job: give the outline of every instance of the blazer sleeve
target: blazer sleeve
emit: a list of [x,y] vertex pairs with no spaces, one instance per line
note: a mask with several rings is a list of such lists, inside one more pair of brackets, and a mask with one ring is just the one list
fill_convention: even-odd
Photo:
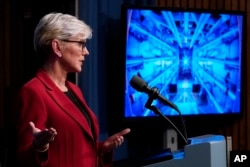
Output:
[[42,95],[35,90],[28,87],[23,87],[20,92],[17,99],[16,111],[16,126],[18,143],[17,144],[17,151],[16,153],[18,158],[17,160],[20,166],[30,167],[43,166],[45,165],[48,159],[48,151],[42,153],[36,152],[33,148],[32,144],[33,140],[33,137],[29,124],[30,121],[33,121],[38,128],[43,129],[45,128],[46,124],[46,119],[47,115],[43,101]]
[[99,164],[101,164],[101,167],[111,167],[112,165],[114,153],[114,151],[108,152],[109,153],[104,153],[102,152],[103,142],[99,142],[99,158],[100,156],[99,160]]

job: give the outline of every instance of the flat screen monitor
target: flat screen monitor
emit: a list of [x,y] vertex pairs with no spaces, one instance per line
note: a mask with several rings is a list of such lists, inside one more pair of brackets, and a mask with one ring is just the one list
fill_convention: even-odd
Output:
[[[124,75],[124,99],[123,116],[125,119],[136,118],[143,118],[156,117],[155,113],[145,107],[145,104],[149,97],[146,93],[138,92],[128,83],[135,74],[147,82],[148,86],[158,89],[161,95],[176,105],[183,116],[232,115],[239,115],[242,111],[242,106],[243,98],[242,94],[243,82],[243,65],[245,54],[245,45],[244,36],[246,36],[244,29],[245,19],[245,13],[243,12],[201,10],[177,9],[158,7],[148,7],[123,5],[122,10],[123,46],[125,56]],[[174,109],[161,103],[157,98],[152,104],[158,108],[165,116],[175,116],[180,115]]]

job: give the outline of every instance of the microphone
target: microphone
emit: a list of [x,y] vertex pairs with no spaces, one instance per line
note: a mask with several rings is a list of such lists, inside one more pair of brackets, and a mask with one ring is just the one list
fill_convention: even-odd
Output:
[[[146,108],[150,109],[161,116],[169,122],[173,127],[180,135],[182,137],[186,144],[188,144],[187,134],[185,124],[182,115],[180,111],[176,105],[165,98],[160,94],[157,88],[150,88],[146,82],[138,76],[136,75],[134,75],[130,81],[130,85],[137,91],[147,93],[149,96],[149,98],[145,106]],[[163,104],[167,105],[176,110],[179,114],[181,119],[182,127],[184,131],[184,136],[182,133],[173,123],[173,122],[160,112],[159,109],[154,106],[151,106],[150,103],[152,103],[153,99],[157,99],[161,101]]]
[[[147,83],[138,76],[136,75],[134,75],[130,81],[130,85],[136,90],[140,92],[143,92],[148,94],[149,95],[150,95],[154,94],[156,99],[158,99],[164,104],[169,106],[179,112],[178,108],[177,107],[174,103],[171,102],[160,94],[158,90],[155,89],[157,88],[150,88]],[[156,91],[158,92],[155,92]]]

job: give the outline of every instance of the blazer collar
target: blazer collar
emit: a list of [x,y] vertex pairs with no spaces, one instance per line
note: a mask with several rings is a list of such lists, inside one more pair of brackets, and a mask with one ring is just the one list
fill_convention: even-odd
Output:
[[43,83],[46,88],[48,93],[53,100],[59,105],[64,112],[65,112],[81,126],[84,131],[90,138],[95,139],[97,138],[99,131],[98,133],[99,130],[96,123],[97,122],[97,118],[96,117],[89,107],[88,107],[86,102],[83,98],[80,90],[76,86],[71,83],[67,81],[66,84],[69,89],[73,92],[83,105],[85,107],[86,111],[90,116],[92,122],[93,130],[92,132],[86,120],[83,116],[81,112],[79,112],[79,110],[71,101],[55,84],[50,78],[46,72],[42,69],[40,69],[37,74],[36,77]]

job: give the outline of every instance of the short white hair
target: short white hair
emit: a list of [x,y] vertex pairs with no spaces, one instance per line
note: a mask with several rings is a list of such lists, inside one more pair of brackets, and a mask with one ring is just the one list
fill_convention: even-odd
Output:
[[88,25],[83,21],[74,16],[68,14],[58,13],[49,13],[41,18],[34,32],[34,49],[39,56],[45,56],[50,53],[51,47],[51,42],[53,39],[66,40],[76,36],[80,34],[85,38],[83,39],[88,39],[92,38],[92,30],[89,25]]

